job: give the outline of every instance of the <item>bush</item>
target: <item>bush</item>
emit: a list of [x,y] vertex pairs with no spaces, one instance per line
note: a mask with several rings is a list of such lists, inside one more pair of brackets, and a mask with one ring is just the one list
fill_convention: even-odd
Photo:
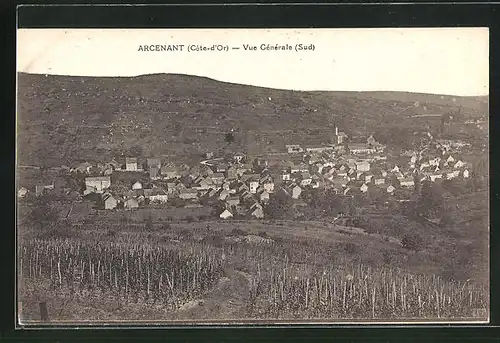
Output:
[[107,237],[112,237],[112,238],[116,237],[117,233],[117,231],[112,229],[109,229],[106,234]]
[[203,241],[208,244],[212,245],[216,247],[222,247],[224,242],[224,237],[221,236],[223,235],[210,235],[212,236],[205,237]]
[[247,234],[246,231],[243,230],[238,228],[233,228],[231,232],[231,235],[235,236],[240,235],[245,235]]
[[192,231],[191,231],[187,229],[182,229],[180,232],[180,236],[184,238],[191,238],[193,235]]
[[403,237],[402,242],[403,248],[414,251],[419,251],[423,249],[424,247],[424,241],[422,237],[420,235],[416,234],[407,234]]
[[265,238],[268,238],[268,234],[267,233],[263,231],[259,231],[258,236]]
[[359,252],[359,248],[356,244],[349,242],[344,245],[344,249],[347,253],[352,254],[358,253]]
[[187,216],[186,219],[186,221],[190,223],[194,221],[194,217],[190,215],[191,216]]

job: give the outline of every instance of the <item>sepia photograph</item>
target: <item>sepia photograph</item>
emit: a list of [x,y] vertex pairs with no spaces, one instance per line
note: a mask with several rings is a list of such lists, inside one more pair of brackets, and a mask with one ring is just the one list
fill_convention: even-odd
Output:
[[140,324],[167,325],[488,323],[490,318],[489,161],[489,28],[263,29],[17,29],[16,176],[16,283],[17,321],[19,326]]

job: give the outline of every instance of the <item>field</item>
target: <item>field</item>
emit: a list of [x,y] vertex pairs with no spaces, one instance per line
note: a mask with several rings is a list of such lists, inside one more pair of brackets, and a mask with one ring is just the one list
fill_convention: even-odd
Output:
[[403,249],[397,238],[366,232],[362,229],[323,222],[220,221],[188,222],[156,222],[149,230],[141,223],[101,223],[97,220],[81,226],[53,229],[23,236],[20,243],[20,299],[23,303],[23,323],[34,323],[40,320],[39,301],[46,301],[50,320],[77,321],[82,318],[105,321],[156,321],[169,320],[180,321],[199,320],[203,321],[268,319],[282,321],[297,319],[332,320],[437,320],[484,319],[484,310],[488,308],[488,283],[480,280],[456,280],[442,275],[442,260],[433,261],[426,250],[416,253]]

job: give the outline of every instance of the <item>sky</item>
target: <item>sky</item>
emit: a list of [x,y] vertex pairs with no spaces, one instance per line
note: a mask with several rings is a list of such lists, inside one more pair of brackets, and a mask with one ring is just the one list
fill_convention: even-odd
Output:
[[[26,73],[84,76],[133,76],[157,73],[187,74],[207,77],[221,81],[280,89],[352,91],[402,91],[464,96],[487,95],[489,91],[489,33],[487,28],[394,28],[390,29],[162,29],[18,29],[17,34],[17,70]],[[185,44],[184,51],[139,51],[139,46],[153,44]],[[229,51],[209,52],[186,51],[187,45],[199,45],[210,46],[214,44],[228,46]],[[287,44],[292,47],[292,51],[270,51],[260,50],[260,44],[283,45]],[[314,50],[295,51],[295,47],[299,42],[307,46],[314,44]],[[245,51],[242,44],[257,45],[257,51]],[[230,47],[241,47],[236,51]]]

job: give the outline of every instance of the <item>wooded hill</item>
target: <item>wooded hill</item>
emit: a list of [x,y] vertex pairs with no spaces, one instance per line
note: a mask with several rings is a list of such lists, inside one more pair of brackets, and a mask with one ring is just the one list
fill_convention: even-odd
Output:
[[[307,92],[272,89],[221,82],[202,77],[170,74],[158,74],[133,77],[81,77],[25,74],[18,74],[18,108],[17,119],[19,164],[40,165],[48,166],[74,163],[81,160],[97,160],[119,155],[166,156],[176,155],[182,157],[198,155],[206,151],[228,150],[233,151],[239,150],[251,154],[284,151],[284,144],[316,144],[329,142],[336,125],[351,136],[363,136],[396,127],[412,128],[421,125],[409,116],[420,114],[443,114],[460,110],[467,117],[486,117],[488,110],[487,97],[459,97],[393,92]],[[226,137],[227,132],[232,132],[234,140],[228,144]]]

